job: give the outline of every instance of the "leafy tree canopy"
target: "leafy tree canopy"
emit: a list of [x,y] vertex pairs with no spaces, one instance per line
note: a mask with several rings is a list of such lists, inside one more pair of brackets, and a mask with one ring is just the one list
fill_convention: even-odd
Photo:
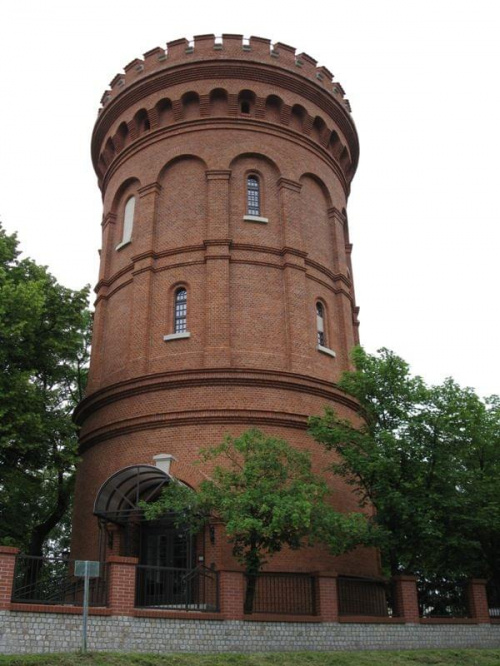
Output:
[[368,354],[360,347],[353,354],[355,370],[344,374],[339,386],[359,400],[365,420],[364,425],[357,428],[328,409],[323,416],[310,418],[310,431],[317,441],[337,454],[331,470],[352,484],[362,506],[372,504],[376,510],[375,521],[380,528],[378,532],[385,564],[392,574],[404,572],[430,577],[447,577],[460,575],[489,576],[500,580],[500,399],[495,396],[482,401],[471,388],[461,388],[451,378],[436,386],[429,386],[419,377],[412,376],[408,364],[388,349],[380,349],[377,356]]
[[179,524],[188,524],[192,532],[198,532],[211,516],[223,521],[228,538],[233,545],[233,554],[244,567],[249,577],[245,607],[251,610],[255,577],[265,563],[285,546],[295,549],[319,541],[327,543],[333,553],[340,554],[369,539],[367,521],[362,514],[338,514],[327,501],[329,491],[326,482],[313,474],[308,454],[293,448],[283,440],[268,436],[257,430],[251,430],[236,438],[228,437],[221,445],[201,452],[201,462],[207,465],[207,477],[195,492],[180,483],[170,483],[156,503],[144,504],[146,519],[156,519],[167,513],[175,513]]
[[88,287],[76,292],[59,285],[47,269],[28,258],[20,259],[16,234],[8,235],[0,224],[0,541],[17,545],[33,554],[41,554],[42,546],[51,532],[66,514],[70,502],[76,453],[77,437],[71,414],[76,403],[82,396],[86,378],[90,324],[90,314],[87,308]]

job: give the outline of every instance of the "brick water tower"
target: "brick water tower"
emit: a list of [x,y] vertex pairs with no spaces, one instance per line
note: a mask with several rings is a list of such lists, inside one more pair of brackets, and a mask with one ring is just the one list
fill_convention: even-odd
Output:
[[[349,365],[349,352],[358,340],[346,205],[358,158],[358,138],[342,88],[313,58],[282,43],[271,44],[267,39],[228,34],[219,39],[209,34],[167,43],[167,50],[156,48],[128,64],[104,95],[92,139],[92,157],[103,198],[102,245],[89,380],[86,397],[75,412],[81,430],[72,549],[74,557],[97,559],[113,553],[138,557],[144,565],[191,568],[201,563],[216,568],[235,566],[221,526],[215,525],[194,539],[168,521],[145,523],[138,502],[155,498],[173,477],[195,488],[204,476],[194,462],[200,449],[219,444],[227,433],[236,435],[254,426],[299,448],[311,450],[316,471],[328,464],[325,452],[307,435],[307,419],[330,405],[346,419],[357,420],[356,404],[335,385]],[[321,548],[279,553],[268,568],[281,571],[334,570],[342,574],[373,575],[380,572],[376,553],[363,549],[335,559]],[[357,510],[357,503],[348,485],[336,480],[333,500],[339,510]]]

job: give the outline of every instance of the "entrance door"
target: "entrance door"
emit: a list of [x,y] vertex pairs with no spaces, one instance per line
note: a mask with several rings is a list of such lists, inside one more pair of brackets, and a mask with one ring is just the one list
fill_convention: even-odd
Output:
[[162,528],[143,528],[142,551],[141,563],[149,566],[179,568],[188,569],[188,546],[189,538],[184,531],[181,531],[174,528],[166,526]]
[[141,595],[146,606],[179,607],[190,603],[190,589],[188,572],[191,568],[191,536],[183,530],[176,529],[171,523],[161,525],[151,526],[146,524],[142,525],[141,556],[142,586]]

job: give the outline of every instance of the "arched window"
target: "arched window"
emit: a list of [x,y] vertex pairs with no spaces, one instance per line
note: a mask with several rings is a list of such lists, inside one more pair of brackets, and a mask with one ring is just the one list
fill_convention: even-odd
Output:
[[240,109],[242,114],[250,114],[250,103],[247,101],[243,101],[242,100]]
[[124,210],[123,223],[123,228],[122,239],[119,247],[131,241],[134,220],[135,206],[135,197],[133,196],[127,200]]
[[260,216],[260,185],[258,177],[254,175],[250,175],[247,179],[247,214],[251,216]]
[[182,287],[175,291],[174,313],[174,333],[183,333],[187,332],[187,292],[186,288]]
[[316,304],[317,330],[317,344],[322,347],[326,347],[326,341],[324,315],[324,306],[319,300]]

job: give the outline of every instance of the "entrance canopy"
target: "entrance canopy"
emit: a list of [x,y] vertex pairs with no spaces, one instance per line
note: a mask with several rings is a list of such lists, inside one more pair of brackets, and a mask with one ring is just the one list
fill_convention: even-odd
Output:
[[94,514],[116,524],[126,524],[133,515],[138,516],[141,512],[140,501],[149,501],[156,498],[163,486],[169,483],[171,478],[167,473],[155,466],[149,465],[137,465],[123,468],[108,478],[101,487],[97,495],[94,506]]

